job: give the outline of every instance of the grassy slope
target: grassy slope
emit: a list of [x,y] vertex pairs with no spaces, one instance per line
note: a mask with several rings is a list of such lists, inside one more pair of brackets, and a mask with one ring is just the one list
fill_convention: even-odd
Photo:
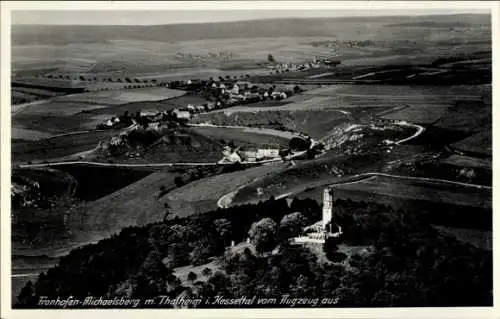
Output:
[[246,170],[223,174],[204,179],[190,183],[169,193],[165,198],[175,212],[176,210],[180,216],[185,216],[192,213],[206,212],[217,208],[217,200],[222,196],[254,180],[267,177],[271,178],[278,172],[285,168],[284,164],[272,164],[246,169]]
[[113,233],[124,227],[135,225],[142,225],[162,219],[165,211],[162,202],[158,200],[161,185],[168,188],[175,186],[174,182],[175,174],[166,172],[155,172],[140,180],[106,196],[91,202],[83,203],[79,209],[80,214],[71,216],[70,220],[71,228],[75,230],[77,237],[88,238],[92,232],[98,232],[100,235]]
[[191,129],[196,133],[210,138],[215,140],[219,140],[223,139],[227,142],[232,141],[238,146],[253,146],[255,147],[263,145],[279,145],[280,148],[287,148],[289,143],[288,139],[272,135],[247,132],[240,129],[232,128],[223,128],[201,127],[192,127]]
[[12,162],[21,162],[54,159],[94,149],[100,141],[106,140],[119,133],[115,130],[108,130],[106,131],[97,131],[73,135],[63,136],[46,139],[42,141],[17,141],[12,143]]
[[493,240],[491,231],[486,231],[460,228],[439,226],[435,226],[438,230],[444,234],[454,236],[460,241],[468,243],[476,247],[486,250],[492,250],[493,246]]
[[181,96],[186,93],[183,91],[159,87],[152,87],[150,88],[141,88],[129,90],[91,92],[80,94],[76,94],[59,97],[55,100],[62,101],[69,101],[89,103],[117,104],[117,105],[121,104],[145,101],[154,101],[165,100]]
[[217,112],[204,114],[199,117],[201,122],[208,122],[218,125],[227,125],[250,126],[258,127],[275,128],[279,129],[284,127],[293,130],[302,132],[309,135],[314,138],[318,139],[324,136],[338,125],[346,122],[350,117],[337,111],[324,110],[320,111],[271,111],[263,111],[254,113],[250,112],[231,112],[230,114],[222,112]]

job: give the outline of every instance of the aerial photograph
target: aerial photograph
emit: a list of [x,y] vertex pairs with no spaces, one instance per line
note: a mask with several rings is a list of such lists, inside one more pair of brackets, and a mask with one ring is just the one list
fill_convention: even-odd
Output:
[[10,119],[11,127],[10,166],[11,308],[18,309],[368,308],[389,307],[493,307],[492,112],[492,14],[487,10],[299,10],[283,9],[216,11],[193,10],[93,11],[12,11],[10,33]]

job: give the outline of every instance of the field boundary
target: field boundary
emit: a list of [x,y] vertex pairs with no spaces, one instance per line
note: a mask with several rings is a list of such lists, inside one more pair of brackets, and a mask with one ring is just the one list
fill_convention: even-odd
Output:
[[[448,180],[431,178],[425,177],[416,177],[400,175],[396,175],[376,172],[369,172],[365,173],[359,174],[345,177],[343,180],[333,183],[327,183],[316,186],[313,188],[326,187],[334,187],[338,185],[344,185],[357,183],[365,181],[377,177],[386,177],[391,178],[413,180],[447,184],[456,185],[467,187],[471,187],[479,189],[492,190],[491,186],[482,185],[466,183]],[[252,183],[248,183],[245,185],[240,187],[234,191],[224,195],[219,199],[218,203],[220,208],[227,208],[231,203],[227,204],[224,206],[219,205],[219,200],[222,205],[222,200],[224,197],[224,201],[232,199],[237,193],[241,189],[246,186],[250,185]],[[275,196],[276,199],[281,199],[289,197],[297,193],[303,192],[308,187],[304,187],[303,189],[285,193],[281,194]]]

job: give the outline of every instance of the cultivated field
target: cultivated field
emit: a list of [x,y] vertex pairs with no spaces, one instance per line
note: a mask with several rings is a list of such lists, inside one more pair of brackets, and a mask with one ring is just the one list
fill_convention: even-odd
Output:
[[418,124],[431,124],[435,122],[441,118],[446,112],[448,106],[446,105],[436,105],[414,106],[406,107],[393,113],[386,115],[382,116],[383,119],[394,120],[402,120]]
[[480,94],[475,86],[422,86],[414,85],[410,86],[406,85],[367,85],[361,84],[351,85],[343,84],[341,85],[331,85],[316,89],[306,91],[302,94],[318,96],[329,96],[345,98],[348,101],[358,99],[375,99],[375,101],[390,99],[398,102],[403,101],[408,101],[408,104],[436,104],[432,102],[446,102],[460,99],[464,100],[468,99],[472,100],[476,100],[480,99]]
[[58,115],[54,114],[46,115],[41,114],[37,115],[23,114],[13,116],[11,121],[12,125],[12,139],[16,139],[37,140],[48,137],[61,134],[71,134],[82,131],[94,130],[98,124],[102,123],[111,117],[110,115],[102,114],[93,115],[88,113],[78,113],[70,116]]
[[490,156],[492,155],[492,130],[488,130],[473,135],[461,141],[455,143],[451,145],[453,147],[459,150],[466,152],[478,153],[478,154]]
[[462,131],[467,133],[474,132],[491,131],[492,119],[492,104],[481,101],[466,101],[458,100],[456,104],[452,107],[448,108],[446,114],[443,115],[440,120],[435,123],[434,126],[450,130]]
[[184,95],[184,91],[160,87],[150,87],[146,88],[131,89],[116,91],[107,91],[91,92],[80,94],[74,94],[56,98],[56,101],[63,101],[80,102],[101,104],[108,105],[116,105],[144,101],[154,101],[165,100]]
[[272,111],[268,109],[257,112],[238,112],[231,109],[224,112],[212,112],[200,115],[197,119],[198,122],[205,122],[217,125],[227,125],[244,126],[259,127],[277,129],[284,129],[302,132],[316,139],[319,139],[326,135],[337,126],[347,122],[351,117],[347,114],[335,110],[307,111],[274,111],[274,107]]
[[52,134],[45,132],[27,129],[16,127],[11,127],[11,138],[13,142],[17,142],[22,140],[25,141],[33,141],[41,139],[50,137]]
[[443,164],[459,167],[473,168],[488,169],[492,169],[492,163],[491,159],[487,159],[479,158],[475,157],[465,156],[455,154],[439,161]]
[[450,227],[438,226],[434,227],[444,234],[448,235],[453,236],[459,240],[470,244],[476,247],[487,250],[493,250],[493,237],[491,231],[487,231],[471,229]]
[[450,204],[482,208],[491,208],[492,200],[491,191],[477,189],[472,187],[462,187],[454,185],[447,185],[442,183],[385,177],[381,177],[377,176],[368,178],[356,183],[342,184],[334,187],[335,190],[339,190],[340,193],[352,194],[359,199],[381,196],[387,196],[397,199],[411,200]]
[[145,101],[141,101],[128,103],[119,105],[115,105],[100,109],[96,109],[91,112],[91,115],[101,115],[105,114],[111,116],[121,115],[126,111],[133,113],[138,111],[142,111],[159,112],[171,110],[178,108],[184,108],[190,104],[197,105],[202,104],[207,102],[206,100],[200,97],[191,95],[181,95],[181,96],[170,98],[171,99],[152,101],[153,100]]
[[[52,134],[70,133],[75,131],[95,129],[96,125],[104,122],[113,116],[122,115],[126,110],[130,113],[141,111],[149,111],[158,112],[185,107],[189,104],[201,104],[207,102],[202,98],[195,96],[185,96],[183,91],[173,90],[165,88],[149,88],[110,92],[98,92],[70,95],[17,108],[12,117],[12,139],[35,140],[48,137]],[[177,96],[170,99],[167,96]],[[152,93],[150,97],[148,91]],[[163,99],[158,101],[154,99]],[[94,97],[93,101],[90,97]]]
[[48,116],[52,115],[61,116],[68,116],[83,112],[91,111],[91,110],[108,107],[106,102],[103,100],[103,104],[93,103],[88,103],[83,99],[76,98],[73,100],[70,98],[66,99],[66,97],[72,97],[70,96],[65,96],[51,99],[50,101],[46,101],[42,103],[30,105],[17,112],[14,116],[14,119],[19,118],[23,116]]
[[99,141],[106,140],[117,134],[117,132],[113,130],[107,130],[103,131],[97,131],[66,135],[49,138],[39,141],[13,141],[11,151],[12,163],[26,163],[28,160],[34,162],[59,158],[91,150],[97,147]]
[[289,140],[286,138],[267,133],[264,129],[260,134],[259,130],[254,130],[249,133],[249,129],[229,128],[205,127],[191,127],[191,130],[196,133],[215,140],[223,140],[227,143],[232,142],[237,146],[245,147],[274,146],[281,148],[288,148]]
[[186,216],[195,213],[201,213],[217,209],[217,202],[221,196],[236,190],[237,188],[255,180],[268,176],[272,176],[286,167],[284,164],[273,164],[249,168],[242,171],[233,172],[219,175],[192,182],[180,188],[174,190],[164,197],[174,211],[181,216]]

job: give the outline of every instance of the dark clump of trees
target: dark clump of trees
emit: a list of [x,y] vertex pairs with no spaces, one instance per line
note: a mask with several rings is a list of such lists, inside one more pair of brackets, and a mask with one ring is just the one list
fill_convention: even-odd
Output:
[[181,186],[185,185],[185,183],[181,176],[177,176],[176,178],[175,176],[174,182],[177,187],[183,187]]
[[[285,200],[270,199],[264,202],[228,208],[182,218],[177,217],[141,227],[130,227],[111,237],[95,244],[76,249],[61,259],[58,266],[40,275],[36,283],[29,282],[20,293],[16,307],[21,308],[35,307],[39,296],[57,299],[71,296],[82,299],[87,295],[112,297],[119,296],[150,298],[160,295],[175,297],[187,289],[173,273],[174,268],[189,265],[203,265],[218,257],[220,270],[203,270],[201,274],[209,279],[196,281],[199,274],[188,274],[188,280],[197,288],[190,291],[190,296],[207,300],[201,307],[222,307],[209,302],[221,294],[227,298],[252,297],[281,299],[283,295],[301,298],[330,298],[338,302],[315,305],[318,307],[353,307],[422,306],[433,307],[456,306],[492,306],[492,254],[443,235],[418,214],[410,214],[382,205],[339,200],[334,203],[333,218],[343,229],[343,237],[327,239],[323,249],[329,262],[320,263],[316,253],[304,246],[290,244],[285,237],[295,235],[302,226],[319,220],[322,207],[315,201],[294,199],[289,206]],[[247,233],[255,249],[227,250],[229,243],[246,241]],[[351,253],[338,249],[340,245],[368,247],[362,253]],[[253,304],[246,307],[277,307],[277,303],[266,305]],[[310,305],[297,305],[294,307],[310,307]]]

